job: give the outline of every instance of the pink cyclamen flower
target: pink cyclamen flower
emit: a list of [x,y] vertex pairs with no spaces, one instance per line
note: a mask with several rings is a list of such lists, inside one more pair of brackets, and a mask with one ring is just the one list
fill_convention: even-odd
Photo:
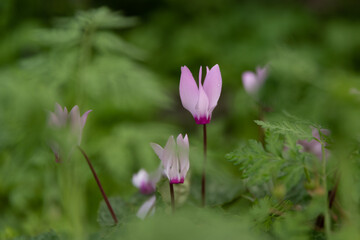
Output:
[[174,184],[183,183],[190,166],[189,161],[189,143],[187,134],[184,138],[180,133],[177,138],[176,143],[173,136],[170,136],[164,148],[157,144],[151,143],[153,149],[161,161],[163,165],[165,174],[171,183]]
[[144,169],[140,169],[138,173],[134,174],[132,180],[133,185],[139,189],[141,193],[146,195],[154,193],[156,189],[156,185],[159,180],[160,180],[162,172],[162,167],[155,171],[157,172],[151,174],[147,173]]
[[[312,141],[303,140],[299,140],[297,143],[303,146],[303,150],[306,152],[309,152],[317,156],[317,158],[322,159],[322,147],[320,142],[314,139],[310,140]],[[312,131],[312,133],[313,137],[319,140],[320,140],[320,137],[319,130],[314,128]],[[320,129],[321,133],[325,135],[330,135],[330,131],[326,129]],[[327,157],[329,156],[329,152],[326,148],[325,150],[325,157]]]
[[57,103],[56,102],[55,111],[50,113],[49,124],[50,126],[56,128],[61,128],[70,127],[71,129],[72,134],[77,138],[77,144],[80,145],[82,136],[82,131],[85,125],[88,115],[92,110],[90,110],[86,111],[80,118],[80,113],[79,108],[76,104],[69,113],[66,107],[63,108]]
[[189,69],[185,66],[181,67],[181,73],[179,89],[181,99],[183,107],[189,111],[193,116],[197,124],[207,124],[211,121],[212,112],[217,105],[221,92],[222,85],[222,81],[221,74],[218,64],[217,64],[210,69],[206,67],[207,71],[204,82],[204,84],[201,83],[202,79],[202,67],[200,67],[199,76],[199,87],[198,87],[192,74]]
[[252,95],[256,95],[261,87],[264,83],[268,75],[268,69],[266,66],[262,68],[261,67],[257,67],[256,69],[256,73],[249,71],[247,71],[242,74],[242,79],[244,87],[246,91],[247,92]]
[[155,213],[155,209],[156,197],[157,196],[153,195],[148,200],[144,202],[140,208],[137,213],[137,217],[141,218],[139,219],[144,219],[148,216],[153,215]]

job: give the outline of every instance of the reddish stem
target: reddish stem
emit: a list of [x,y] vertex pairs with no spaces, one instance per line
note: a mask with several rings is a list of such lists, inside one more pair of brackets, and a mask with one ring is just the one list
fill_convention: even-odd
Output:
[[108,199],[102,186],[100,181],[90,160],[82,148],[81,149],[79,145],[78,148],[81,152],[86,160],[91,170],[99,188],[101,192],[105,202],[110,212],[115,223],[116,225],[118,222],[118,220]]
[[171,202],[172,211],[174,214],[175,208],[175,201],[174,192],[174,188],[172,183],[169,183],[170,187]]
[[204,159],[203,165],[202,182],[202,188],[201,192],[202,196],[202,206],[205,207],[206,201],[206,171],[207,153],[207,137],[206,124],[203,124],[203,141]]

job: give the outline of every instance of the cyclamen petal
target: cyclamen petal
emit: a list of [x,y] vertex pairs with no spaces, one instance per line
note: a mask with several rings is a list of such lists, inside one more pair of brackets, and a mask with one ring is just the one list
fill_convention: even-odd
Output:
[[150,197],[140,208],[137,213],[137,217],[144,219],[148,216],[154,215],[155,211],[156,196],[154,195],[155,196]]
[[143,169],[140,169],[138,173],[133,175],[132,181],[133,185],[137,187],[138,188],[140,188],[142,183],[143,182],[147,182],[149,180],[149,176],[147,172]]
[[169,175],[173,165],[175,164],[176,158],[175,154],[176,144],[173,136],[170,136],[168,140],[166,145],[165,145],[163,153],[161,158],[165,171],[165,173],[169,179],[170,175]]
[[266,79],[268,75],[268,69],[265,65],[265,67],[261,68],[263,67],[257,67],[256,70],[257,76],[260,83],[263,84]]
[[256,75],[252,72],[248,71],[243,73],[242,78],[243,84],[246,91],[251,94],[256,93],[259,87],[259,84],[258,84]]
[[207,73],[204,82],[203,86],[204,90],[206,93],[209,100],[209,109],[213,110],[216,106],[220,96],[222,87],[222,79],[220,70],[218,64],[217,64],[211,68],[211,71],[207,66]]
[[185,66],[181,68],[181,73],[179,90],[182,103],[185,109],[192,113],[193,117],[196,113],[195,107],[198,101],[198,96],[199,94],[197,85],[193,76],[189,69]]
[[138,173],[134,174],[132,180],[133,185],[139,189],[141,193],[146,195],[154,193],[156,189],[156,185],[159,180],[161,175],[159,177],[158,174],[159,174],[157,170],[156,174],[153,174],[151,177],[144,169],[140,169]]
[[268,69],[266,66],[262,68],[261,67],[257,67],[256,69],[256,73],[250,72],[252,71],[247,71],[242,74],[242,79],[244,87],[244,88],[248,93],[252,95],[256,95],[264,83],[268,75]]
[[205,124],[209,123],[211,119],[212,113],[218,102],[221,92],[222,84],[222,80],[220,70],[217,64],[210,69],[207,66],[207,72],[205,78],[204,84],[201,83],[202,68],[200,66],[199,77],[199,86],[197,86],[193,76],[190,71],[186,66],[181,67],[181,73],[179,89],[181,99],[183,107],[189,111],[193,116],[197,124]]
[[87,118],[89,113],[93,111],[91,110],[89,110],[85,112],[81,117],[81,128],[84,128]]
[[56,116],[58,122],[58,126],[64,126],[66,124],[68,117],[68,111],[66,107],[64,107],[64,111],[62,108],[60,104],[56,103],[55,106],[55,113],[54,113]]
[[180,179],[185,179],[187,173],[189,169],[189,143],[187,133],[184,138],[183,138],[181,134],[177,137],[178,153],[179,153],[180,167],[181,165],[180,174]]
[[199,124],[206,124],[210,121],[209,110],[208,112],[209,106],[209,101],[207,96],[202,86],[203,85],[200,85],[199,90],[199,96],[197,104],[195,108],[197,113],[196,112],[195,121]]

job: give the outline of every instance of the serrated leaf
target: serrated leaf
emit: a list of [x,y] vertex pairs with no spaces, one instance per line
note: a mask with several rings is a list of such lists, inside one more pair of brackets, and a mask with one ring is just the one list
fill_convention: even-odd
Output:
[[242,146],[235,152],[228,154],[226,157],[228,160],[234,162],[234,164],[238,166],[243,178],[247,180],[249,185],[254,185],[263,183],[269,181],[273,176],[277,176],[277,172],[280,170],[280,166],[281,166],[285,160],[267,151],[266,152],[261,143],[254,140],[249,140],[246,144]]
[[276,122],[276,121],[269,122],[269,121],[265,122],[263,121],[255,120],[255,123],[267,130],[269,130],[273,132],[274,133],[285,135],[290,135],[295,136],[299,139],[305,139],[309,140],[313,137],[312,134],[312,130],[309,125],[305,124],[301,122],[295,122],[287,121],[285,120]]

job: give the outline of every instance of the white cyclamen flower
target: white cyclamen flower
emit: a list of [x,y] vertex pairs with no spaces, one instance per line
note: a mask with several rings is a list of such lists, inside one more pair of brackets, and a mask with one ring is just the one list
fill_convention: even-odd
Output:
[[189,161],[189,143],[187,134],[184,138],[180,133],[175,141],[174,136],[170,136],[164,148],[157,144],[151,143],[153,149],[161,161],[164,168],[164,172],[168,179],[169,179],[170,183],[174,184],[183,183],[190,166]]

